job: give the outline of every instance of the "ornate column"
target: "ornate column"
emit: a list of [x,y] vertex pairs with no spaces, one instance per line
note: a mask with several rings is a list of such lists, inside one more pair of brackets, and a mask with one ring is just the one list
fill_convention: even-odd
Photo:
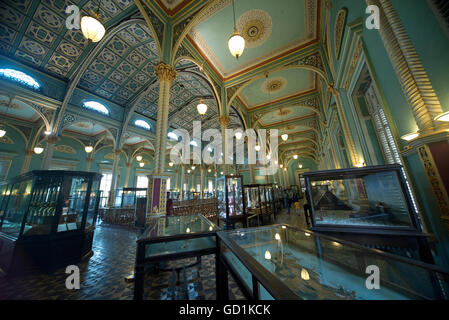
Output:
[[201,195],[201,199],[203,198],[204,188],[204,169],[201,165],[200,170],[201,170],[200,173],[201,174],[200,177],[200,185]]
[[93,161],[93,157],[88,157],[90,156],[86,157],[86,172],[90,172],[91,166]]
[[180,164],[181,168],[181,185],[180,189],[181,195],[181,200],[184,200],[184,190],[185,174],[185,168],[183,164]]
[[158,108],[155,145],[155,168],[154,172],[157,174],[162,174],[165,170],[165,159],[167,136],[170,90],[172,82],[176,79],[177,73],[175,69],[171,66],[162,62],[155,67],[155,73],[159,80],[159,93]]
[[132,165],[132,162],[127,162],[126,164],[127,170],[126,168],[126,173],[124,186],[127,187],[129,187],[129,181],[130,173]]
[[226,115],[223,115],[219,117],[219,121],[221,126],[222,134],[222,143],[223,161],[224,175],[228,175],[229,173],[229,166],[225,164],[228,155],[226,153],[226,137],[225,132],[227,128],[230,121],[230,117]]
[[32,157],[34,153],[34,151],[29,149],[25,149],[25,157],[24,161],[20,174],[21,174],[25,173],[29,171],[29,169]]
[[249,166],[250,168],[250,172],[251,184],[255,184],[255,179],[254,164],[250,164]]
[[379,32],[405,96],[410,106],[420,131],[432,131],[441,124],[434,120],[436,116],[443,112],[441,105],[428,76],[414,47],[399,17],[390,0],[367,0],[367,5],[377,5],[380,9],[380,27]]
[[45,150],[44,158],[43,158],[41,166],[41,170],[48,170],[50,166],[52,159],[55,145],[59,139],[59,137],[53,135],[49,135],[46,139],[47,144]]
[[177,166],[175,170],[175,183],[174,188],[171,189],[175,190],[178,189],[178,181],[179,167]]
[[114,206],[115,194],[117,186],[117,182],[119,173],[119,168],[120,156],[121,150],[117,149],[118,150],[114,150],[114,160],[113,164],[112,173],[111,186],[109,194],[108,204],[109,208]]
[[348,148],[349,155],[351,162],[352,168],[359,164],[359,160],[356,149],[355,144],[347,119],[344,109],[343,103],[339,91],[332,86],[327,89],[334,95],[337,107],[337,111],[339,116],[342,128]]

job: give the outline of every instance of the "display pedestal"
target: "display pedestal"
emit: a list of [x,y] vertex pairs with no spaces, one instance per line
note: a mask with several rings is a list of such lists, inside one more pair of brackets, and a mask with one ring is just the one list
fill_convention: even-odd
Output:
[[160,175],[148,175],[148,209],[147,220],[153,216],[162,215],[166,215],[167,189],[167,181],[170,176]]

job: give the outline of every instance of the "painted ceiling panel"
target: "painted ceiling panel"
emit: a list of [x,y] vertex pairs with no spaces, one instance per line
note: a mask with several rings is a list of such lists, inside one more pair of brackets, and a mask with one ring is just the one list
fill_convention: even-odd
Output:
[[316,0],[284,0],[280,6],[278,1],[266,0],[240,0],[235,3],[236,16],[238,31],[246,38],[247,46],[242,56],[237,60],[231,55],[227,46],[228,40],[233,32],[233,17],[231,1],[223,1],[223,5],[218,10],[203,18],[201,23],[190,32],[190,36],[224,77],[228,76],[250,66],[278,55],[282,52],[306,43],[315,38],[317,15]]
[[265,103],[308,91],[314,89],[315,85],[315,73],[301,69],[289,69],[291,70],[286,70],[275,72],[269,75],[268,79],[264,78],[261,78],[255,81],[243,89],[239,96],[249,109]]

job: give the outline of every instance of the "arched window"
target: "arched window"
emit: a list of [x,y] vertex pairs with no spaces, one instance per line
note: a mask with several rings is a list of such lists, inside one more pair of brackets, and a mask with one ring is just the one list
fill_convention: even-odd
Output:
[[147,130],[150,130],[151,128],[150,124],[147,122],[143,120],[136,120],[134,124],[137,126]]
[[14,69],[4,68],[0,68],[0,76],[5,78],[19,83],[32,88],[34,89],[38,89],[40,88],[40,84],[32,77],[27,74],[20,71]]
[[83,103],[83,105],[84,107],[98,112],[102,113],[106,115],[109,115],[109,110],[102,104],[98,102],[94,101],[87,101]]
[[176,140],[178,140],[178,136],[173,132],[169,132],[167,135],[170,139],[178,141]]

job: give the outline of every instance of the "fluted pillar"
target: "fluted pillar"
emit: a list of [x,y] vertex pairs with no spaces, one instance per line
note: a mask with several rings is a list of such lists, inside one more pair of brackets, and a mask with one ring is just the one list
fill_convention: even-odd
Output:
[[222,143],[223,161],[224,175],[228,175],[229,173],[229,167],[230,166],[226,165],[226,160],[228,155],[226,153],[226,137],[225,133],[230,121],[230,117],[226,115],[223,115],[219,117],[219,121],[221,126],[222,134]]
[[155,145],[155,163],[154,174],[163,174],[165,170],[165,157],[167,138],[170,91],[171,84],[176,79],[177,73],[173,67],[167,64],[160,62],[155,68],[155,73],[159,80],[159,93],[158,108]]
[[380,27],[379,32],[405,96],[408,102],[420,131],[433,131],[433,129],[441,124],[434,120],[436,116],[442,113],[442,107],[424,67],[399,17],[390,0],[367,0],[367,5],[377,5],[380,9]]
[[51,164],[52,159],[53,157],[54,149],[55,145],[59,139],[59,137],[51,135],[46,138],[47,145],[46,143],[46,146],[44,156],[41,166],[41,170],[48,170]]
[[109,207],[113,207],[114,205],[115,194],[117,186],[117,182],[119,173],[119,168],[120,156],[121,150],[117,149],[118,150],[114,150],[114,160],[113,164],[112,173],[111,186],[109,194],[108,205]]
[[128,162],[127,164],[126,162],[126,173],[124,186],[127,187],[129,187],[129,181],[130,173],[132,165],[132,162]]
[[34,151],[29,149],[26,149],[25,152],[25,157],[23,165],[21,170],[21,174],[28,172],[29,170],[30,165],[32,157],[34,153]]

